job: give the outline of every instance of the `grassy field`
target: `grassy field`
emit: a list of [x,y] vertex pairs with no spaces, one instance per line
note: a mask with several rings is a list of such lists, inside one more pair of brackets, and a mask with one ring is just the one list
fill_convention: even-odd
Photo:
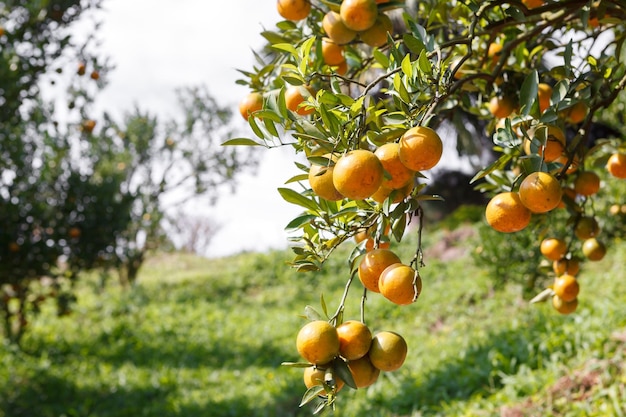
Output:
[[[291,256],[288,250],[260,254],[245,254],[213,261],[182,254],[166,254],[150,259],[141,272],[137,288],[122,291],[113,280],[102,290],[97,277],[85,277],[78,287],[79,301],[72,316],[57,318],[50,304],[32,324],[20,350],[6,344],[0,353],[0,417],[43,417],[298,416],[311,415],[311,407],[297,408],[303,392],[301,370],[279,366],[284,361],[298,361],[294,338],[304,322],[300,316],[308,303],[319,309],[321,292],[331,310],[335,309],[349,273],[339,252],[319,274],[298,274],[284,265]],[[366,319],[372,330],[393,330],[405,336],[410,348],[405,365],[397,372],[383,374],[374,386],[359,391],[343,389],[338,400],[335,416],[626,416],[626,285],[626,242],[616,242],[603,262],[586,265],[581,273],[580,309],[572,316],[559,316],[548,304],[530,305],[521,298],[520,288],[512,284],[494,290],[494,278],[473,263],[470,255],[461,251],[454,260],[427,259],[422,273],[424,290],[416,305],[396,307],[377,294],[370,295],[366,307]],[[361,287],[356,281],[346,304],[346,319],[358,319]],[[396,248],[402,259],[409,261],[415,241]],[[426,246],[434,246],[446,232],[442,230],[427,235]],[[462,244],[471,251],[477,244],[473,237]]]

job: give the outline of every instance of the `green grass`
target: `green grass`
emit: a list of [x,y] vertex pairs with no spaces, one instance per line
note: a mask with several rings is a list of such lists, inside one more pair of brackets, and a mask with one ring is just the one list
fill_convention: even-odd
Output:
[[[51,305],[45,305],[42,314],[33,320],[20,350],[6,344],[0,353],[0,417],[36,417],[85,416],[95,417],[178,416],[310,416],[312,407],[297,408],[303,392],[301,370],[280,366],[282,361],[298,361],[294,338],[304,321],[300,316],[308,303],[320,310],[320,293],[334,312],[348,276],[344,252],[337,253],[320,274],[299,274],[285,266],[291,253],[277,251],[264,254],[246,254],[212,261],[181,254],[166,254],[150,260],[140,274],[138,287],[125,291],[112,282],[101,290],[96,276],[86,276],[77,287],[79,301],[72,316],[57,318]],[[341,390],[335,416],[621,416],[626,414],[626,373],[623,366],[626,349],[625,271],[626,243],[618,240],[601,263],[587,264],[581,275],[580,309],[572,316],[560,316],[547,304],[529,306],[522,298],[520,288],[510,284],[494,291],[494,278],[472,263],[472,256],[445,262],[427,258],[422,274],[424,289],[416,305],[397,307],[376,294],[368,295],[365,317],[372,330],[394,330],[405,336],[410,347],[407,361],[399,371],[382,374],[378,382],[365,390]],[[358,318],[361,287],[355,281],[346,305],[345,319]],[[414,241],[396,248],[404,261],[411,259]],[[425,244],[428,248],[441,238],[444,231],[428,231]]]

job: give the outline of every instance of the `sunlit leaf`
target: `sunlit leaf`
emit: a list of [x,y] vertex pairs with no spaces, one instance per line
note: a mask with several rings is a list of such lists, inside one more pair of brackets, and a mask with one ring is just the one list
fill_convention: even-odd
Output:
[[319,210],[319,206],[312,200],[293,190],[288,188],[277,188],[280,194],[284,200],[290,203],[295,204],[313,211]]
[[220,145],[224,146],[265,146],[265,145],[256,141],[252,139],[246,138],[236,138],[225,141]]

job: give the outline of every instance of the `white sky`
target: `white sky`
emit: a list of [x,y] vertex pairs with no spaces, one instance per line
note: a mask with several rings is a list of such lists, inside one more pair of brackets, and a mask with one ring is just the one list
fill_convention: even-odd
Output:
[[[174,91],[178,87],[205,84],[221,106],[232,105],[235,112],[234,119],[240,120],[236,107],[241,97],[248,92],[246,87],[235,84],[240,75],[235,69],[250,70],[253,64],[252,49],[262,46],[263,40],[259,33],[264,29],[272,29],[279,19],[274,0],[261,1],[255,0],[106,0],[104,6],[104,21],[100,35],[103,41],[103,54],[109,56],[116,67],[109,77],[110,83],[98,99],[101,107],[117,118],[137,104],[141,108],[165,116],[177,110]],[[262,162],[256,175],[240,176],[236,195],[224,195],[216,207],[197,207],[198,212],[212,218],[222,226],[208,249],[208,256],[219,256],[246,251],[258,251],[288,246],[284,226],[302,210],[284,201],[275,190],[296,171],[290,160],[290,149],[262,150]],[[241,119],[242,125],[252,138],[253,134]]]

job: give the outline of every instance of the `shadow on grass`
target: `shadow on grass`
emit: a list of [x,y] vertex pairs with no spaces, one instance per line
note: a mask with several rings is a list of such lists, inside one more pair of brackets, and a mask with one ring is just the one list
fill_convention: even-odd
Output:
[[280,416],[289,417],[303,416],[302,411],[297,409],[298,399],[286,393],[273,404],[259,407],[244,398],[226,401],[217,401],[210,399],[199,404],[182,402],[184,395],[175,385],[120,388],[113,390],[105,386],[99,389],[77,385],[48,371],[42,371],[16,384],[4,380],[0,385],[0,417],[56,417],[60,416],[75,417],[132,417],[143,416],[166,417],[197,417],[201,416],[222,417],[235,417],[239,416],[260,417]]

